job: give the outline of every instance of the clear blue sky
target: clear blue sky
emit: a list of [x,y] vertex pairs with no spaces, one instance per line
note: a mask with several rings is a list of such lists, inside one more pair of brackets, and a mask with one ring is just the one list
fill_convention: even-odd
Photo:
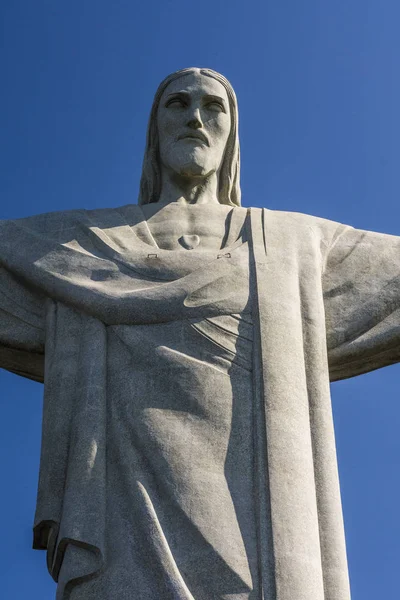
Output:
[[[185,66],[206,66],[220,71],[230,79],[237,92],[240,109],[243,204],[310,213],[367,229],[400,234],[400,69],[399,0],[205,0],[201,3],[176,0],[135,1],[131,0],[1,0],[0,58],[1,80],[0,218],[11,218],[54,210],[116,206],[136,201],[147,119],[153,93],[163,76]],[[400,552],[400,405],[399,400],[400,366],[396,366],[334,385],[332,390],[353,600],[397,599]],[[39,455],[42,386],[0,371],[0,447],[2,538],[0,545],[0,597],[9,600],[54,600],[55,586],[45,570],[45,553],[30,551]]]

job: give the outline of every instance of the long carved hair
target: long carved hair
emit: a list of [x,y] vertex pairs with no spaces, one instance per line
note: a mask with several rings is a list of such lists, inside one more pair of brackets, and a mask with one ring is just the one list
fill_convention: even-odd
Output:
[[187,74],[199,72],[220,82],[224,87],[227,93],[230,109],[231,127],[227,142],[223,159],[219,173],[218,188],[218,199],[220,203],[235,206],[240,206],[241,195],[240,186],[240,153],[238,133],[238,109],[236,95],[229,81],[222,75],[210,69],[185,68],[169,75],[162,81],[157,90],[154,98],[148,125],[146,145],[143,163],[138,203],[142,205],[158,201],[161,193],[161,173],[159,151],[159,138],[157,124],[157,113],[161,97],[164,91],[171,82]]

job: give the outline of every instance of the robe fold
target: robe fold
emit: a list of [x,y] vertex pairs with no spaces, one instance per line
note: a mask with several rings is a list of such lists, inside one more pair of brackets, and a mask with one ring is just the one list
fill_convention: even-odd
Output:
[[[165,465],[164,472],[147,457],[135,456],[135,467],[127,479],[138,530],[149,527],[152,546],[146,559],[159,568],[160,597],[183,600],[221,599],[228,600],[346,600],[350,598],[329,387],[328,383],[395,363],[400,359],[400,279],[398,273],[400,239],[394,236],[362,231],[313,216],[249,208],[244,235],[216,253],[162,251],[151,242],[140,207],[130,205],[117,209],[55,213],[0,223],[0,367],[44,383],[43,440],[33,547],[47,550],[49,571],[58,583],[57,599],[93,598],[84,594],[92,585],[100,599],[97,581],[107,580],[108,564],[112,562],[109,533],[113,515],[122,514],[108,482],[117,472],[112,454],[121,452],[110,414],[121,409],[128,389],[137,406],[149,381],[140,362],[148,355],[149,364],[172,375],[176,358],[179,381],[187,381],[187,398],[194,404],[187,410],[165,392],[164,406],[146,406],[143,413],[128,412],[127,448],[141,448],[141,435]],[[187,440],[198,439],[198,453],[189,460],[167,429],[173,418],[173,431],[192,432]],[[156,597],[137,551],[131,551],[144,599]],[[186,526],[198,566],[198,581],[195,566],[178,555]],[[233,455],[249,455],[240,478],[222,450],[226,441]],[[221,587],[207,591],[201,568],[214,563]],[[230,382],[233,400],[241,400],[239,413],[223,403],[225,382]],[[221,407],[207,388],[201,382],[209,377],[210,385],[221,386]],[[215,503],[221,516],[221,535],[212,513],[204,514]],[[202,456],[207,456],[211,486],[207,493],[207,469],[203,470]],[[235,415],[237,435],[232,437],[230,415]],[[149,387],[149,398],[158,399],[161,391]],[[197,500],[192,487],[202,482]],[[245,208],[235,208],[236,214],[246,214]]]

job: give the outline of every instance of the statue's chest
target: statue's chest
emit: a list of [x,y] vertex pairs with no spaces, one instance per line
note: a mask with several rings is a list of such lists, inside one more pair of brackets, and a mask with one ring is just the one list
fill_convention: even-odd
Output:
[[225,215],[215,215],[213,219],[207,218],[207,214],[188,214],[184,211],[179,215],[175,210],[175,214],[157,215],[158,218],[148,220],[147,224],[150,232],[158,247],[167,250],[192,250],[197,248],[202,249],[220,249],[226,233],[226,220]]

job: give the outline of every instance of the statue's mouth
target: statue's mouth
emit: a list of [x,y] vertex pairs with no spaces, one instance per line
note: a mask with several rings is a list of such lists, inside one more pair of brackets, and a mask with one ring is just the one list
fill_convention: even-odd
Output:
[[178,140],[186,139],[190,139],[199,140],[206,144],[208,146],[209,146],[209,142],[206,136],[202,132],[198,131],[194,131],[189,133],[180,135],[178,138]]

